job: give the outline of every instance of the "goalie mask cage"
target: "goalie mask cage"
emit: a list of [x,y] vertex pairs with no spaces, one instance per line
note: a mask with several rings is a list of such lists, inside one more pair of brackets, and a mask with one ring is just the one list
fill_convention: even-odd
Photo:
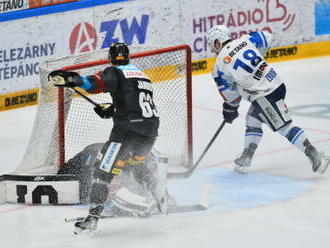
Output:
[[[74,55],[55,60],[47,61],[40,65],[40,85],[38,107],[30,141],[22,161],[14,173],[19,174],[56,174],[60,166],[81,151],[87,146],[94,143],[104,142],[108,140],[112,127],[112,119],[101,119],[93,110],[94,106],[68,88],[59,88],[52,86],[47,77],[50,72],[57,69],[62,69],[79,72],[83,75],[90,75],[102,70],[110,64],[107,59],[108,49],[104,49],[79,55]],[[155,103],[160,114],[160,121],[159,134],[153,150],[169,158],[169,171],[181,171],[183,168],[175,165],[182,165],[187,168],[192,167],[192,100],[191,69],[191,51],[189,45],[181,45],[146,51],[146,48],[131,48],[131,57],[130,63],[134,64],[145,72],[150,78],[153,84]],[[113,102],[109,93],[101,93],[99,94],[88,94],[89,98],[98,103]]]

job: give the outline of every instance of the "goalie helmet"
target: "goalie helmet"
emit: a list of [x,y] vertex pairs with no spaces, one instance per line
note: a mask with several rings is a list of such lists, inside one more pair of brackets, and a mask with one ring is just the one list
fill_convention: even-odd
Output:
[[121,43],[117,42],[110,45],[108,58],[111,63],[115,65],[124,65],[129,63],[129,50],[128,46],[124,43]]
[[[230,36],[230,32],[228,28],[224,25],[218,25],[213,27],[208,31],[207,35],[207,39],[208,45],[210,50],[215,52],[218,53],[220,52],[223,43],[229,40],[231,40]],[[217,39],[221,44],[220,48],[215,48],[215,43]]]

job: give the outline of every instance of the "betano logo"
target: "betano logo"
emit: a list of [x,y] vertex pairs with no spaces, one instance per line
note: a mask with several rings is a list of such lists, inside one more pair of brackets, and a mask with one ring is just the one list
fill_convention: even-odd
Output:
[[108,48],[113,42],[117,42],[121,40],[130,45],[132,44],[135,37],[138,44],[144,44],[146,40],[147,29],[149,22],[149,15],[142,15],[140,21],[135,17],[130,20],[126,19],[118,20],[113,20],[101,22],[99,32],[103,34],[99,36],[94,27],[90,24],[86,22],[80,23],[76,25],[73,29],[71,33],[70,40],[70,50],[71,54],[75,54],[83,52],[93,51],[96,49],[98,40],[97,41],[97,37],[104,37],[100,48]]

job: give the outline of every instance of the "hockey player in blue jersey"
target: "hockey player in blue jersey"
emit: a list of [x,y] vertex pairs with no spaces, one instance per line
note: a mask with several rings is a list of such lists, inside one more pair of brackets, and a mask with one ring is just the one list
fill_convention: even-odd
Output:
[[246,173],[252,161],[253,156],[263,136],[262,124],[266,124],[274,131],[285,137],[291,143],[308,157],[312,165],[313,171],[322,174],[325,172],[330,162],[330,158],[313,146],[306,136],[304,130],[299,127],[292,124],[292,119],[285,102],[286,87],[283,81],[273,67],[264,60],[263,55],[272,45],[273,38],[271,34],[263,31],[253,32],[234,40],[230,39],[230,31],[226,26],[222,25],[212,27],[208,32],[207,37],[209,49],[217,55],[212,74],[217,85],[219,92],[223,98],[223,117],[227,123],[232,123],[238,116],[238,109],[242,98],[250,102],[251,105],[246,116],[246,124],[244,149],[242,153],[235,161],[235,171],[242,173]]

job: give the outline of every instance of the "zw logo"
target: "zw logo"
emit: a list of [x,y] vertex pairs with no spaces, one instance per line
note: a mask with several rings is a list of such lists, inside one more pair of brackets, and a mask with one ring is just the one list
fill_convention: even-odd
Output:
[[[56,190],[50,185],[38,185],[32,192],[32,203],[35,204],[41,204],[42,202],[41,203],[42,196],[48,196],[50,205],[51,204],[58,204],[58,194]],[[26,203],[25,195],[27,194],[27,186],[25,185],[16,185],[16,192],[18,197],[17,199],[17,203]]]
[[39,177],[35,177],[34,180],[35,181],[43,181],[46,179],[44,177],[38,176]]
[[[119,41],[121,37],[115,36],[115,32],[117,35],[121,30],[121,34],[124,42],[131,45],[135,36],[139,44],[144,44],[146,39],[147,28],[149,23],[149,15],[142,15],[140,24],[135,16],[129,25],[128,19],[118,20],[114,20],[102,22],[100,26],[100,32],[105,33],[101,48],[108,48],[110,44],[114,43]],[[96,32],[92,25],[88,23],[84,22],[85,23],[80,23],[73,28],[70,38],[70,50],[71,54],[92,51],[96,49],[97,37]]]

